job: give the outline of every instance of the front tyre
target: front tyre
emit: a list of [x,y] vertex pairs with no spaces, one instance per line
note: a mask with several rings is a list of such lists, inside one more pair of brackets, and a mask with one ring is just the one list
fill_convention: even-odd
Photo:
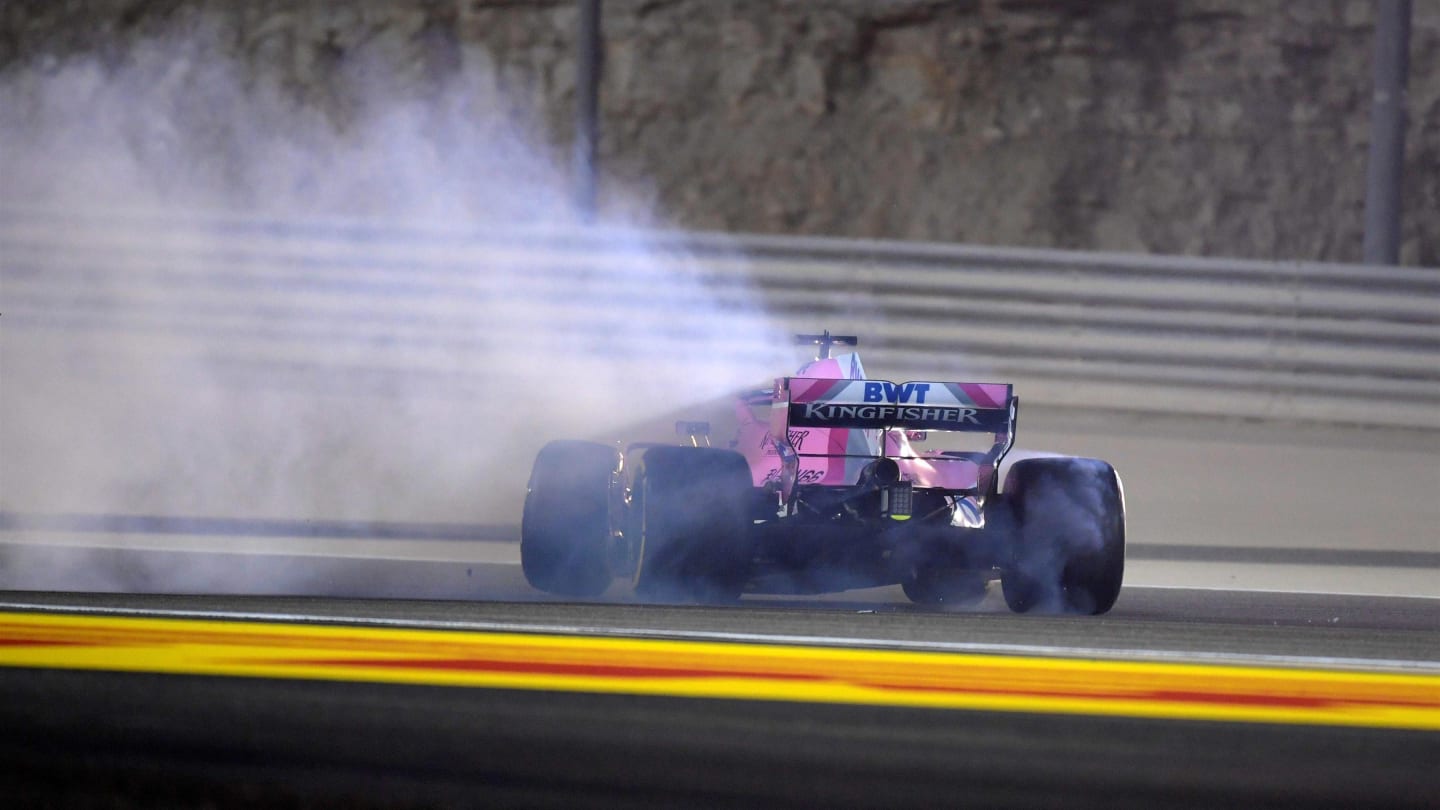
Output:
[[1095,459],[1075,458],[1027,459],[1014,464],[1007,476],[1002,497],[1014,522],[1009,566],[1002,576],[1002,588],[1007,605],[1015,612],[1037,611],[1097,615],[1110,611],[1120,592],[1124,572],[1125,522],[1123,491],[1117,472],[1107,463]]
[[918,605],[966,608],[978,606],[986,598],[989,578],[984,571],[950,570],[928,567],[918,569],[901,583],[905,596]]
[[649,601],[717,603],[733,602],[740,597],[751,571],[752,553],[750,506],[753,488],[749,466],[742,455],[726,449],[667,446],[650,448],[642,459],[632,488],[627,531],[640,546],[635,582],[636,594]]
[[622,461],[616,448],[596,443],[563,440],[549,442],[540,451],[533,466],[521,526],[521,567],[528,582],[538,589],[566,597],[594,597],[605,591],[612,579],[604,556],[610,533],[609,503],[612,483]]

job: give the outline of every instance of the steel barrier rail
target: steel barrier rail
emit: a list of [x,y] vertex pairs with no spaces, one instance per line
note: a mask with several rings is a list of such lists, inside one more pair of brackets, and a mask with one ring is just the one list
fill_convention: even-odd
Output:
[[[862,333],[867,364],[891,378],[984,377],[1014,380],[1029,402],[1065,406],[1440,429],[1440,269],[1219,260],[873,241],[586,229],[485,229],[310,219],[298,221],[136,212],[77,213],[6,208],[0,210],[0,332],[11,343],[39,334],[125,334],[128,344],[182,361],[220,362],[246,380],[284,385],[384,387],[387,379],[443,377],[459,383],[482,372],[485,352],[562,349],[627,359],[651,368],[716,350],[758,363],[777,356],[762,346],[792,331],[828,328]],[[524,328],[541,312],[556,327],[539,337]]]

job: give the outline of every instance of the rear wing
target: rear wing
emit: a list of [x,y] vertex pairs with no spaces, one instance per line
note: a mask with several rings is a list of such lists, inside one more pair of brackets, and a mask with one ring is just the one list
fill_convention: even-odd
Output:
[[1011,384],[948,382],[908,382],[899,384],[876,380],[801,378],[779,378],[775,404],[785,406],[788,424],[792,427],[859,429],[901,429],[1012,434],[1017,402]]

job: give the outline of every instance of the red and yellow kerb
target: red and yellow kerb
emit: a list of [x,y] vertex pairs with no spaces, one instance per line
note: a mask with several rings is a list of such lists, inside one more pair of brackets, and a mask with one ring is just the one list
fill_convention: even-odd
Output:
[[288,679],[299,679],[702,698],[877,705],[945,709],[1440,730],[1440,675],[1293,668],[1115,661],[582,636],[13,613],[0,613],[0,666]]

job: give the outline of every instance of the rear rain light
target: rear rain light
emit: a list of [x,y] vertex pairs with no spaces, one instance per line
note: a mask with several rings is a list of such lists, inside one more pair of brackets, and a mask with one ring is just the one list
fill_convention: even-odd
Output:
[[896,520],[908,520],[913,514],[913,484],[908,481],[900,481],[883,488],[881,492],[881,516]]

